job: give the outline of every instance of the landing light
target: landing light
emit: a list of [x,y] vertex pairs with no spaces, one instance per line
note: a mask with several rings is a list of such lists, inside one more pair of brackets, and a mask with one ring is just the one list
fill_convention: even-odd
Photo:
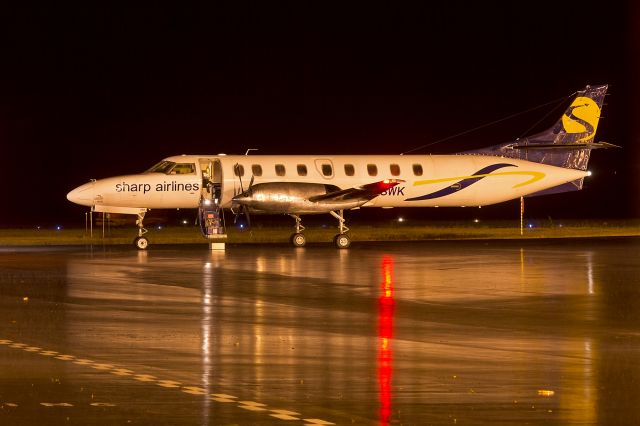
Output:
[[592,172],[591,171],[587,171],[587,176],[592,176]]
[[475,223],[479,223],[479,218],[478,220],[477,218],[472,221]]
[[58,231],[62,230],[62,226],[58,225],[57,227],[56,225],[56,230]]
[[399,220],[397,221],[401,223],[404,222],[405,219],[402,217],[400,217],[396,220]]
[[183,220],[182,223],[183,224],[185,225],[189,222],[187,220]]

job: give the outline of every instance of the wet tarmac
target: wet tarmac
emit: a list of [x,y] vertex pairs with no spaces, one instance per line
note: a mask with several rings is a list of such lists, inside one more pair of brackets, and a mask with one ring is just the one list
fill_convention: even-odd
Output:
[[0,248],[0,425],[112,425],[116,424],[153,425],[296,425],[361,424],[384,425],[640,424],[640,239],[502,242],[356,243],[348,250],[336,250],[328,245],[296,249],[285,246],[229,246],[225,252],[209,252],[205,246],[154,246],[146,253],[130,248]]

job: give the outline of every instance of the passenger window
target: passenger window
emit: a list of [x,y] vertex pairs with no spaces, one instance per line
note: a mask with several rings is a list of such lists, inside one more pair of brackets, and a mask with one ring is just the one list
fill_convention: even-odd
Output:
[[354,166],[351,164],[345,164],[344,167],[344,169],[346,176],[354,176],[355,172]]
[[423,174],[423,169],[421,164],[413,164],[413,172],[415,176],[422,176]]
[[255,176],[262,176],[262,169],[261,165],[253,164],[252,167],[252,174]]
[[377,176],[378,172],[377,167],[375,164],[368,164],[367,167],[367,171],[370,176]]
[[322,174],[326,177],[331,177],[333,174],[333,172],[331,164],[322,164],[321,168],[322,172]]
[[299,176],[307,176],[307,166],[303,164],[298,164],[297,167],[297,172]]
[[234,172],[235,176],[239,176],[240,177],[244,176],[244,169],[243,165],[237,164],[234,167]]
[[175,175],[180,174],[194,174],[195,172],[195,164],[191,163],[177,163],[173,168],[170,173],[171,174]]
[[398,164],[391,164],[390,167],[390,171],[393,176],[399,176],[400,174],[400,168]]
[[276,164],[275,167],[276,175],[279,176],[285,176],[285,166],[281,164]]

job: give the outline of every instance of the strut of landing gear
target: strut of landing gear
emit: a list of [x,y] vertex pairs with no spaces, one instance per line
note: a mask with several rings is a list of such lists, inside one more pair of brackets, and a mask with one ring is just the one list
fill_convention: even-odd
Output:
[[351,243],[350,237],[346,233],[350,230],[345,224],[345,220],[343,216],[343,210],[339,210],[338,214],[334,211],[330,211],[330,214],[336,218],[339,222],[339,233],[334,237],[333,241],[336,247],[340,249],[345,249],[349,247]]
[[[345,225],[345,221],[342,209],[337,212],[332,211],[328,212],[339,221],[339,234],[336,235],[333,240],[335,246],[340,249],[344,249],[349,247],[351,243],[350,237],[346,234],[350,229]],[[306,236],[301,232],[305,229],[301,222],[301,218],[297,215],[293,214],[288,214],[296,220],[295,231],[290,237],[290,242],[296,247],[303,247],[306,243]]]
[[137,213],[137,218],[136,223],[138,227],[138,236],[134,239],[134,243],[136,247],[140,250],[144,250],[148,247],[149,243],[148,239],[146,237],[142,236],[148,232],[143,226],[143,220],[145,215],[145,211]]
[[302,225],[300,216],[293,214],[289,215],[296,220],[295,231],[290,237],[290,242],[296,247],[301,247],[305,246],[306,242],[306,238],[302,232],[306,228]]

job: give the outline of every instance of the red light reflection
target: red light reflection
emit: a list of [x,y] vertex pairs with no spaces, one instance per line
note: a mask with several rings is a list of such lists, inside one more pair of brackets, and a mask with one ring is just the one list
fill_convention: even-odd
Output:
[[380,425],[387,426],[390,422],[392,402],[392,392],[391,385],[393,372],[392,361],[392,357],[391,340],[393,336],[393,325],[394,307],[395,303],[393,297],[393,257],[386,255],[382,257],[381,267],[383,280],[381,284],[381,295],[378,300],[378,338],[379,342],[378,351],[378,362],[377,373],[379,389],[380,407],[379,415],[380,419]]

